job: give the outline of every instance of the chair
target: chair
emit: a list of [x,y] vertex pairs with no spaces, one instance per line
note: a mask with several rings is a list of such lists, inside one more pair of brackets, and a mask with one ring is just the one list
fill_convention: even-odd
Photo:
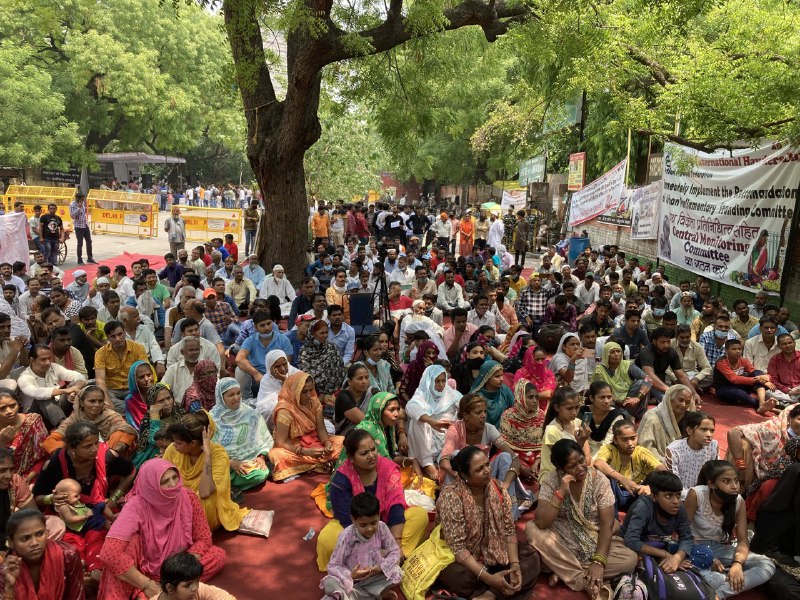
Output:
[[373,317],[373,294],[369,293],[358,293],[349,296],[350,313],[350,324],[355,331],[356,337],[363,337],[378,333],[378,328],[374,326]]

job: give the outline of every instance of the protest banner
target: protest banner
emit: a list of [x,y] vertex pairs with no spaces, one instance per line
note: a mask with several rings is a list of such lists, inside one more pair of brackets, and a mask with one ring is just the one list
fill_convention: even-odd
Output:
[[29,249],[26,231],[27,218],[24,213],[12,212],[4,215],[0,215],[0,255],[4,261],[12,264],[17,261],[22,261],[27,267],[29,264]]
[[793,217],[797,208],[798,186],[800,182],[800,152],[795,148],[776,143],[757,148],[730,151],[722,150],[709,154],[667,143],[664,150],[664,171],[659,234],[659,257],[680,267],[722,283],[753,290],[781,292],[781,280]]
[[635,191],[634,189],[627,188],[623,188],[616,204],[597,217],[597,222],[624,227],[631,227],[631,198]]
[[618,207],[623,188],[626,164],[627,160],[624,160],[600,177],[573,194],[570,203],[569,225],[574,226],[597,217],[610,209]]
[[502,194],[501,204],[502,210],[506,211],[509,210],[524,210],[526,207],[526,197],[527,195],[525,190],[504,190]]
[[658,219],[660,212],[660,203],[662,188],[661,180],[647,186],[633,190],[629,200],[631,215],[631,239],[658,239]]

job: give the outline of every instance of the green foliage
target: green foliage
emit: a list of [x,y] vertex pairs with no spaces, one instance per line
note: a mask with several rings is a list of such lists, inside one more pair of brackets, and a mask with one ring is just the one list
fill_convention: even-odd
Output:
[[[16,137],[27,146],[23,152],[8,152],[9,145],[0,136],[0,155],[6,151],[13,159],[12,164],[37,164],[51,162],[91,163],[93,152],[138,151],[184,154],[206,139],[241,152],[244,146],[244,123],[239,96],[232,82],[231,54],[221,27],[221,18],[196,6],[184,8],[177,14],[171,5],[163,5],[157,0],[67,0],[56,4],[48,0],[7,0],[0,4],[0,37],[4,51],[13,53],[0,69],[14,65],[15,76],[3,80],[20,82],[13,87],[27,90],[22,98],[45,101],[37,127],[54,129],[52,143],[29,143],[42,135],[33,128]],[[25,110],[12,108],[9,114],[24,114]]]
[[309,194],[325,200],[344,199],[348,200],[355,195],[363,196],[370,189],[378,190],[381,186],[380,172],[388,163],[388,157],[384,151],[379,137],[369,121],[364,118],[357,107],[333,101],[324,95],[320,110],[320,119],[323,130],[321,138],[305,155],[306,186]]

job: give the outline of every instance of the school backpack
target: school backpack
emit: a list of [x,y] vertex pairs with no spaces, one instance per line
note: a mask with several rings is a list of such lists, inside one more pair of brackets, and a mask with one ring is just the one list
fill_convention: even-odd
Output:
[[715,591],[703,580],[698,571],[693,568],[688,570],[680,570],[670,574],[665,573],[659,566],[657,559],[646,554],[641,560],[641,565],[634,575],[634,579],[644,582],[647,589],[649,600],[674,600],[678,598],[682,600],[715,600]]

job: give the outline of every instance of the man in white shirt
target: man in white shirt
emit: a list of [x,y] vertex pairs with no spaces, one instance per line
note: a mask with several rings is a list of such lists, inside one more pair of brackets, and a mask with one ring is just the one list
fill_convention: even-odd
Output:
[[505,333],[509,330],[509,325],[503,316],[490,310],[490,299],[486,296],[480,296],[476,302],[474,310],[468,311],[467,322],[479,328],[482,326],[487,325],[495,329],[496,331]]
[[593,272],[587,271],[584,277],[584,282],[576,285],[575,291],[576,295],[584,304],[587,307],[595,303],[599,298],[599,294],[600,288],[598,284],[595,280],[595,276]]
[[259,291],[259,298],[268,298],[274,295],[278,300],[281,306],[281,314],[289,314],[293,302],[296,297],[296,292],[294,287],[285,275],[285,270],[281,265],[277,264],[273,267],[272,274],[266,277]]
[[777,328],[777,323],[773,317],[765,317],[760,320],[760,334],[748,339],[744,342],[743,357],[751,362],[756,370],[767,373],[770,359],[781,352],[779,345],[776,338]]
[[487,245],[493,248],[497,249],[502,243],[503,238],[505,234],[505,227],[502,220],[497,217],[493,212],[490,216],[490,225],[487,237]]
[[443,283],[438,286],[437,295],[437,305],[443,312],[447,314],[455,308],[461,307],[466,309],[469,305],[466,299],[463,288],[459,284],[455,282],[453,271],[448,268],[444,270],[445,279]]
[[[19,376],[18,383],[20,391],[24,394],[23,403],[23,408],[27,413],[34,401],[38,409],[53,428],[58,426],[66,417],[63,409],[73,401],[75,396],[86,384],[85,377],[76,371],[72,371],[54,363],[52,351],[49,347],[37,344],[32,347],[29,354],[30,364]],[[62,388],[61,382],[66,382]]]
[[405,286],[411,284],[414,280],[415,271],[408,266],[407,256],[402,252],[397,259],[397,265],[391,273],[388,279],[388,283],[395,281],[401,284],[401,286]]
[[132,279],[127,276],[127,268],[123,265],[117,265],[114,270],[115,277],[117,278],[117,284],[115,290],[119,297],[122,304],[126,303],[128,299],[135,296],[134,288]]
[[30,314],[32,301],[36,296],[45,295],[41,293],[41,284],[38,278],[32,277],[28,282],[28,289],[18,297],[18,314],[21,319],[27,319]]
[[89,290],[87,296],[81,306],[91,306],[95,308],[99,311],[104,307],[103,298],[103,294],[111,290],[111,285],[109,279],[106,277],[101,277],[97,279],[95,288]]
[[[166,384],[169,385],[176,403],[182,404],[184,394],[193,381],[195,368],[200,359],[201,349],[200,338],[190,336],[182,340],[181,346],[179,350],[181,357],[174,363],[168,367],[161,381]],[[218,369],[215,365],[214,370],[214,374],[218,373]]]
[[193,319],[181,319],[178,329],[182,338],[177,342],[172,344],[167,354],[167,366],[170,366],[179,360],[182,355],[181,350],[187,339],[192,338],[196,338],[200,344],[200,354],[198,360],[213,360],[218,371],[221,369],[221,357],[217,349],[217,345],[200,336],[200,329],[197,322]]
[[165,364],[165,357],[153,333],[150,328],[142,324],[138,310],[132,307],[122,307],[119,312],[120,319],[126,334],[127,339],[137,342],[142,345],[147,353],[151,363],[155,367],[156,373],[160,379],[164,374],[166,369]]

